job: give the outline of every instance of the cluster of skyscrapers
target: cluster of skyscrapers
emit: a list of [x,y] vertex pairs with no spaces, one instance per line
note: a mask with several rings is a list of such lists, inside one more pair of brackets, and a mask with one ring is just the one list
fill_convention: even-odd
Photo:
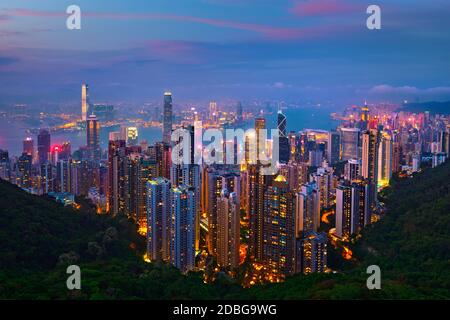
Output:
[[[335,131],[309,130],[287,132],[288,119],[281,110],[277,115],[277,128],[279,132],[279,155],[276,173],[272,175],[261,174],[264,164],[247,156],[249,145],[245,144],[243,162],[236,164],[194,164],[194,135],[196,122],[186,127],[191,141],[190,162],[185,164],[172,164],[173,105],[171,92],[164,93],[163,110],[162,141],[148,145],[145,141],[139,142],[136,128],[131,127],[109,134],[108,150],[103,154],[100,145],[100,121],[90,107],[88,85],[82,85],[81,117],[86,126],[86,146],[72,153],[69,143],[59,146],[52,146],[50,132],[42,128],[37,138],[37,154],[31,137],[23,141],[23,155],[11,161],[7,152],[0,150],[0,177],[16,184],[30,192],[42,194],[71,195],[88,197],[97,205],[98,213],[115,215],[122,214],[134,220],[141,234],[147,237],[147,258],[151,261],[161,260],[172,264],[184,272],[199,269],[202,264],[198,261],[206,254],[216,267],[233,275],[244,261],[249,261],[256,270],[263,270],[266,280],[279,281],[296,273],[326,272],[329,268],[327,264],[328,236],[327,231],[344,241],[378,219],[379,207],[377,195],[379,189],[388,185],[393,173],[400,171],[410,173],[420,170],[422,161],[429,159],[433,167],[446,160],[450,151],[450,126],[448,117],[427,114],[396,113],[377,109],[370,111],[367,104],[356,110]],[[322,215],[325,211],[335,213],[334,229],[326,230],[329,225],[321,226]],[[266,128],[266,120],[260,117],[255,119],[254,128],[257,133]],[[213,101],[209,106],[210,119],[219,115],[218,104]],[[236,112],[236,123],[243,122],[242,107],[239,103]],[[263,145],[271,145],[270,141],[256,139],[257,151]]]

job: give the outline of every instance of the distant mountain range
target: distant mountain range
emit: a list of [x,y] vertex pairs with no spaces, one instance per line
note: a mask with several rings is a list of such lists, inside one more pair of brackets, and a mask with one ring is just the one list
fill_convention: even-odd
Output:
[[432,114],[450,114],[450,101],[442,102],[430,101],[432,102],[414,103],[407,103],[402,105],[397,111],[421,112],[429,111]]

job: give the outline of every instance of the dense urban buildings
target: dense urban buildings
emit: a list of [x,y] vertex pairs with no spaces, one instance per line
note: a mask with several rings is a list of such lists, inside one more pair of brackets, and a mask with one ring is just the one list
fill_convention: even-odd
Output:
[[[21,155],[13,156],[6,150],[0,150],[0,178],[11,182],[32,194],[46,194],[67,205],[76,205],[77,197],[89,198],[97,209],[97,214],[123,215],[135,223],[138,231],[147,241],[146,261],[164,261],[185,272],[193,270],[213,270],[212,274],[223,272],[235,278],[247,262],[251,267],[244,280],[250,286],[258,276],[262,281],[279,282],[296,273],[332,272],[326,257],[330,246],[343,246],[354,237],[358,237],[366,226],[379,220],[384,210],[377,193],[390,184],[393,175],[409,175],[419,171],[425,166],[437,167],[448,159],[450,150],[450,125],[448,116],[400,112],[366,104],[348,109],[337,127],[329,131],[314,129],[288,130],[289,117],[282,111],[265,114],[245,110],[242,103],[233,104],[226,112],[217,101],[208,102],[203,111],[194,107],[176,113],[173,108],[172,94],[166,91],[147,124],[161,128],[161,139],[146,141],[140,134],[144,127],[141,122],[123,123],[108,132],[108,141],[102,141],[102,130],[110,125],[116,115],[114,105],[89,103],[88,85],[82,84],[81,117],[76,123],[85,135],[85,145],[73,151],[70,141],[52,144],[51,136],[52,128],[38,129],[36,138],[29,134],[24,138]],[[227,160],[229,151],[234,162],[207,163],[208,157],[200,159],[206,149],[205,142],[197,140],[209,128],[230,128],[234,124],[237,128],[245,123],[251,132],[239,139],[218,141],[219,148],[213,150],[212,158]],[[267,174],[267,160],[273,157],[274,142],[266,130],[277,129],[279,152],[275,168]],[[173,162],[173,151],[185,141],[189,148],[179,150],[183,163]],[[183,129],[184,134],[172,141],[172,132],[177,128]],[[270,128],[268,116],[275,116],[276,128]],[[205,282],[214,278],[209,272]],[[342,257],[348,259],[348,252]]]

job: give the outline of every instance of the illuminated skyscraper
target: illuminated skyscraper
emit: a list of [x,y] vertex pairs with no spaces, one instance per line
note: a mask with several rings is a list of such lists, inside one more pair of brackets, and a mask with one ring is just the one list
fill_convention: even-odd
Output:
[[163,142],[167,145],[171,145],[171,141],[172,125],[173,117],[172,94],[169,92],[165,92],[164,95],[164,101],[163,122]]
[[10,162],[9,155],[8,151],[0,149],[0,178],[7,181],[10,181],[11,177],[11,167]]
[[19,180],[17,181],[19,186],[22,188],[29,188],[32,186],[31,181],[31,177],[32,159],[31,155],[30,155],[25,152],[19,157],[19,158],[17,163]]
[[360,130],[357,128],[340,128],[341,138],[340,136],[341,144],[341,161],[345,161],[354,158],[359,158],[359,152]]
[[124,140],[110,140],[108,148],[108,200],[109,212],[112,214],[116,214],[124,210],[125,206],[126,185],[125,184],[126,160],[126,144]]
[[377,130],[372,129],[367,131],[363,132],[362,137],[362,154],[361,171],[361,175],[366,179],[377,182],[378,168],[378,153],[379,135]]
[[138,145],[138,128],[136,127],[127,127],[126,132],[127,141],[127,145],[133,146]]
[[327,149],[327,155],[328,161],[332,166],[340,161],[340,138],[341,138],[339,133],[332,130],[329,134],[328,138]]
[[371,129],[364,132],[362,136],[362,151],[361,172],[361,176],[365,179],[369,179],[370,190],[370,194],[369,199],[370,203],[370,207],[372,211],[376,209],[377,193],[377,187],[379,170],[378,169],[379,161],[378,157],[379,149],[379,134],[377,129]]
[[371,223],[371,209],[369,205],[371,188],[370,190],[369,180],[360,180],[352,182],[345,180],[339,184],[336,190],[336,235],[339,237],[348,237],[353,234],[359,233],[363,227]]
[[278,110],[277,123],[277,128],[279,132],[279,162],[282,163],[288,163],[290,156],[289,138],[287,137],[287,133],[286,129],[287,125],[286,120],[286,116],[282,113],[281,109],[279,112]]
[[34,142],[32,138],[30,137],[28,137],[23,140],[23,153],[25,153],[33,157],[34,155]]
[[82,115],[81,119],[82,121],[86,121],[88,117],[89,111],[89,88],[87,84],[82,84],[81,101],[81,115]]
[[377,177],[378,181],[377,182],[379,186],[384,186],[388,185],[390,180],[392,176],[392,157],[393,149],[391,137],[388,133],[383,132],[381,138],[378,149],[378,172]]
[[194,188],[181,185],[170,190],[170,204],[167,206],[170,211],[170,252],[170,262],[177,268],[184,272],[186,272],[194,269],[195,265],[195,253],[196,225],[197,203]]
[[230,193],[226,189],[222,191],[221,196],[217,200],[217,261],[219,266],[234,269],[239,266],[240,228],[240,207],[238,199],[238,195],[234,192]]
[[89,115],[86,121],[86,130],[87,146],[89,154],[89,159],[99,161],[101,157],[100,140],[100,124],[95,115]]
[[41,186],[40,184],[41,189],[40,190],[41,194],[47,194],[54,191],[54,168],[51,163],[47,162],[40,164],[40,178]]
[[164,178],[158,178],[147,182],[147,222],[148,226],[147,233],[147,254],[149,259],[153,261],[158,260],[170,261],[170,242],[173,235],[171,235],[170,230],[172,222],[171,211],[171,203],[170,199],[171,195],[170,191],[171,187],[170,181]]
[[366,102],[362,108],[361,106],[361,118],[360,125],[361,130],[366,130],[368,129],[369,117],[369,108]]
[[308,231],[305,235],[304,239],[302,241],[302,265],[303,273],[307,274],[314,273],[319,273],[324,272],[327,268],[327,237],[326,233],[319,233],[312,231]]
[[345,165],[344,170],[344,178],[349,181],[352,181],[357,179],[361,174],[360,175],[361,167],[361,160],[359,159],[349,159]]
[[320,208],[330,208],[332,204],[331,197],[333,190],[333,169],[330,167],[319,167],[315,173],[311,174],[311,178],[310,180],[315,182],[320,195]]
[[218,239],[218,218],[217,199],[221,197],[222,192],[225,188],[230,193],[234,192],[238,196],[240,192],[240,179],[239,175],[212,168],[209,168],[205,176],[207,180],[207,203],[208,225],[208,238],[207,236],[208,249],[210,253],[215,256],[217,255]]
[[268,187],[266,193],[265,204],[264,258],[264,262],[276,279],[282,279],[286,276],[293,274],[295,270],[295,248],[296,244],[295,237],[295,207],[294,194],[289,190],[289,186],[285,177],[279,174]]
[[38,138],[38,154],[39,164],[43,164],[49,160],[50,147],[51,143],[51,139],[49,131],[45,130],[46,129],[42,129],[39,131]]
[[301,191],[296,194],[296,200],[295,198],[296,205],[295,207],[296,211],[296,215],[295,222],[296,220],[295,231],[296,237],[298,238],[302,237],[302,234],[307,231],[317,231],[320,224],[320,193],[315,182],[311,182],[302,186]]
[[257,262],[264,262],[263,258],[264,242],[264,198],[266,186],[268,185],[269,181],[272,177],[261,174],[261,165],[257,164],[252,164],[248,166],[248,185],[247,190],[249,191],[248,198],[248,211],[247,215],[250,219],[249,224],[249,251],[251,259]]
[[56,192],[64,193],[65,192],[72,192],[71,171],[71,160],[59,160],[56,165],[56,173],[55,188]]
[[265,152],[265,145],[266,141],[261,141],[262,136],[262,129],[266,129],[266,120],[263,118],[256,118],[255,121],[256,141],[256,158],[258,163],[259,163],[260,155],[261,152]]

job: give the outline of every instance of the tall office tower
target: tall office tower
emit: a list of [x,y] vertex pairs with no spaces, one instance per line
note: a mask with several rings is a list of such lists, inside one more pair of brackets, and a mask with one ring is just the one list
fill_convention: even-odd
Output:
[[238,122],[242,122],[243,120],[243,110],[242,103],[240,102],[237,103],[236,112],[236,121]]
[[45,130],[46,129],[42,129],[39,131],[38,138],[38,156],[39,164],[43,164],[49,160],[50,147],[51,143],[51,139],[49,131]]
[[266,150],[265,145],[266,141],[260,141],[261,137],[259,136],[263,134],[261,130],[266,129],[266,120],[263,118],[256,118],[255,121],[256,141],[256,155],[257,163],[259,163],[260,155],[260,153],[264,152],[264,154]]
[[387,186],[392,176],[392,157],[393,149],[391,136],[387,133],[383,132],[379,145],[378,152],[378,172],[377,176],[378,182],[377,180],[378,185],[383,186]]
[[11,169],[10,171],[11,166],[10,162],[9,155],[8,151],[0,149],[0,179],[7,180],[5,181],[10,181],[11,179]]
[[100,123],[95,115],[89,115],[86,121],[86,129],[87,147],[90,159],[95,161],[99,161],[101,157],[100,140]]
[[172,101],[172,94],[169,92],[165,92],[164,95],[164,101],[163,122],[163,143],[170,146],[171,144],[172,123],[173,119],[173,113],[172,108],[173,110]]
[[282,112],[282,110],[278,111],[277,122],[277,128],[279,132],[279,162],[282,163],[288,163],[290,158],[290,152],[289,139],[287,136],[287,129],[286,131],[287,126],[286,117]]
[[34,142],[32,138],[30,137],[28,137],[23,140],[23,153],[25,153],[32,156],[33,158],[34,154]]
[[114,215],[124,210],[125,206],[125,184],[126,158],[126,142],[123,140],[110,140],[108,147],[108,204],[109,212]]
[[21,188],[29,188],[32,186],[31,179],[32,159],[31,155],[30,155],[25,152],[23,152],[21,156],[19,158],[17,163],[19,179],[18,184]]
[[332,204],[331,198],[333,193],[333,169],[329,167],[319,167],[316,172],[311,174],[310,182],[315,182],[320,195],[320,208],[330,208]]
[[330,165],[334,165],[340,161],[340,135],[339,133],[335,131],[331,131],[328,136],[327,151],[327,158]]
[[348,238],[350,235],[358,233],[365,225],[369,224],[371,220],[370,196],[371,188],[368,180],[361,180],[352,182],[345,180],[343,180],[336,189],[336,236],[341,237]]
[[170,230],[172,221],[171,212],[170,192],[171,186],[170,181],[161,177],[155,179],[147,182],[147,222],[148,226],[147,233],[147,254],[149,259],[153,261],[159,260],[170,261],[170,246],[171,234]]
[[317,273],[324,272],[327,268],[327,237],[326,233],[321,233],[310,231],[305,234],[304,240],[303,238],[302,243],[302,268],[304,274]]
[[163,142],[156,142],[154,145],[149,147],[149,152],[151,156],[154,160],[156,164],[156,176],[162,177],[170,179],[171,157],[171,147]]
[[41,194],[47,194],[54,191],[54,176],[53,167],[50,162],[45,162],[40,165],[40,170]]
[[359,159],[349,159],[345,165],[344,170],[344,179],[349,181],[353,181],[357,179],[361,174],[361,160]]
[[320,225],[320,193],[315,182],[311,182],[302,186],[300,191],[296,195],[295,201],[296,217],[295,234],[297,238],[301,238],[303,234],[307,231],[316,231]]
[[82,121],[86,121],[88,117],[89,113],[89,88],[87,84],[82,84],[81,99],[81,112],[82,116],[81,119]]
[[360,126],[361,130],[366,130],[368,129],[369,117],[369,108],[366,101],[365,106],[361,107],[361,115]]
[[126,129],[127,145],[134,146],[138,145],[138,128],[136,127],[127,127]]
[[345,161],[354,158],[359,158],[360,140],[360,130],[357,128],[340,128],[341,138],[340,136],[341,144],[341,161]]
[[217,103],[215,101],[211,101],[209,104],[209,117],[214,123],[216,122],[218,118],[218,114]]
[[223,189],[233,192],[239,195],[240,179],[239,175],[232,173],[227,173],[223,171],[212,169],[207,172],[206,180],[208,181],[207,200],[208,228],[208,238],[207,236],[208,249],[210,253],[215,256],[217,255],[218,240],[217,235],[218,219],[217,200],[221,195]]
[[170,262],[182,272],[186,272],[194,269],[195,265],[195,255],[196,225],[197,205],[195,193],[193,188],[181,185],[170,190],[170,205],[167,206],[171,209],[170,215],[171,219],[170,232]]
[[56,171],[55,188],[56,192],[62,192],[60,193],[68,192],[72,192],[71,188],[72,184],[71,179],[71,160],[59,160],[56,165]]
[[240,258],[239,254],[240,242],[240,206],[237,193],[235,192],[229,192],[225,188],[217,200],[217,262],[219,266],[232,269],[231,270],[235,269],[239,266]]
[[290,164],[284,164],[279,166],[279,174],[283,175],[287,179],[289,186],[292,191],[299,191],[302,185],[308,182],[308,165],[300,163],[292,162],[288,163]]
[[264,262],[276,279],[280,280],[289,275],[293,274],[295,270],[295,248],[296,244],[295,229],[295,208],[294,193],[290,191],[288,183],[285,177],[279,174],[267,188],[265,200],[265,222],[266,222],[264,234]]

